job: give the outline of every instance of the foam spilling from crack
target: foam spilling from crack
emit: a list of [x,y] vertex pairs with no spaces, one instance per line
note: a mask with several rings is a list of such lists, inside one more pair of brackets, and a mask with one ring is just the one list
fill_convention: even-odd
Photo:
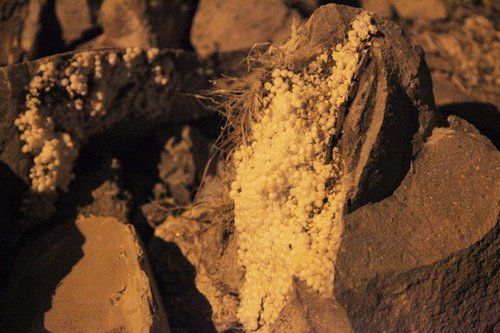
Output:
[[[161,87],[168,86],[173,67],[170,62],[166,65],[158,63],[159,50],[154,48],[145,51],[138,48],[130,48],[122,55],[112,52],[105,55],[92,51],[75,54],[68,62],[59,59],[44,61],[39,65],[37,73],[30,82],[25,104],[26,110],[14,122],[20,133],[20,138],[23,143],[22,152],[33,156],[33,165],[30,170],[29,176],[33,194],[47,193],[54,194],[58,190],[67,191],[69,183],[73,178],[73,164],[78,155],[80,146],[92,135],[98,133],[131,115],[133,111],[149,118],[159,116],[162,110],[157,105],[164,105],[160,101],[169,95]],[[130,89],[139,82],[143,84],[139,89]],[[116,99],[119,95],[124,102],[116,105]],[[144,83],[144,77],[152,76],[150,82]]]
[[238,260],[245,269],[245,281],[240,291],[241,301],[238,317],[245,330],[266,332],[284,307],[294,276],[304,281],[309,287],[326,296],[333,293],[334,263],[342,228],[341,215],[343,202],[339,150],[331,144],[331,138],[335,134],[337,118],[348,98],[353,79],[359,68],[360,59],[376,29],[369,14],[365,12],[357,16],[353,22],[345,43],[321,54],[302,71],[296,72],[285,69],[275,69],[270,80],[264,84],[266,96],[263,100],[262,111],[251,125],[251,136],[235,150],[234,157],[236,175],[230,195],[234,203],[235,224],[238,242]]

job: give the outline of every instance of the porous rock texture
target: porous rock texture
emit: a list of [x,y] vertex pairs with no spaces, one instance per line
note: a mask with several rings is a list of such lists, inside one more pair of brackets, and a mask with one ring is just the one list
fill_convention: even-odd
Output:
[[191,42],[197,53],[202,57],[207,57],[216,53],[220,53],[251,49],[257,43],[269,43],[280,44],[286,41],[290,34],[290,28],[294,20],[300,22],[301,18],[297,11],[286,6],[283,0],[259,0],[255,1],[245,0],[238,1],[216,0],[200,0],[194,19],[191,34]]
[[4,332],[39,332],[43,331],[58,332],[169,332],[169,326],[146,258],[139,240],[133,227],[122,223],[112,217],[80,216],[75,223],[63,225],[40,237],[35,243],[24,249],[9,283],[9,293],[5,300],[3,316]]
[[[348,188],[343,212],[347,213],[370,202],[380,200],[388,196],[397,188],[409,169],[412,158],[421,148],[440,116],[435,113],[429,73],[420,48],[413,44],[395,24],[375,17],[375,24],[378,32],[372,39],[372,43],[362,61],[362,65],[348,100],[338,121],[340,127],[334,140],[340,147],[344,185]],[[231,167],[220,164],[217,175],[207,179],[194,207],[186,211],[179,217],[170,217],[155,230],[155,236],[177,244],[185,256],[197,270],[196,285],[211,303],[214,323],[219,331],[238,326],[237,314],[239,303],[238,294],[244,280],[245,269],[237,264],[237,236],[234,232],[231,204],[228,199],[228,188],[233,177]],[[343,6],[329,5],[318,8],[307,23],[295,31],[295,35],[285,46],[283,61],[288,68],[296,71],[306,64],[316,55],[342,42],[351,22],[360,10]],[[325,298],[296,283],[281,314],[269,331],[276,332],[321,332],[327,328],[331,331],[349,331],[350,323],[346,314],[334,299]],[[332,314],[318,317],[314,309],[332,309]]]
[[[398,26],[391,22],[375,17],[375,25],[379,32],[372,40],[372,45],[362,64],[339,124],[342,128],[342,133],[335,138],[340,143],[345,177],[343,181],[350,187],[347,198],[350,210],[369,201],[377,200],[391,193],[397,186],[408,169],[412,155],[418,151],[433,127],[437,123],[439,116],[434,109],[431,80],[422,50],[409,39]],[[304,26],[298,31],[297,46],[289,55],[287,60],[292,63],[300,63],[305,61],[322,48],[331,47],[343,39],[349,24],[358,10],[342,6],[328,5],[319,8]]]
[[[132,205],[132,197],[130,193],[124,189],[121,180],[118,176],[113,176],[105,180],[96,188],[91,191],[91,194],[93,201],[89,204],[80,208],[79,213],[86,215],[91,215],[116,218],[119,222],[126,223],[130,220],[130,213]],[[76,201],[74,197],[72,199]]]
[[[30,62],[0,68],[0,119],[2,124],[0,128],[0,160],[4,163],[18,176],[29,184],[34,179],[28,179],[29,169],[33,167],[33,156],[22,151],[21,133],[13,124],[29,107],[30,99],[39,104],[38,97],[44,102],[42,106],[45,117],[54,117],[56,130],[70,131],[74,140],[85,142],[93,135],[101,133],[106,129],[109,137],[103,140],[107,144],[117,144],[128,138],[138,137],[160,122],[179,122],[202,117],[207,114],[193,97],[187,97],[189,91],[201,88],[206,82],[198,64],[191,54],[180,51],[165,51],[160,52],[156,49],[128,49],[124,51],[111,50],[101,51],[84,51],[53,56]],[[54,69],[51,80],[53,87],[37,92],[38,98],[32,99],[25,88],[30,84],[34,87],[44,65],[51,65]],[[91,62],[90,73],[82,76],[65,74],[74,63],[82,60]],[[103,116],[84,118],[76,115],[80,109],[89,114],[98,109],[105,112]],[[69,87],[77,87],[81,90],[75,94]],[[80,65],[81,70],[88,71],[87,65]],[[84,79],[83,84],[77,83],[80,78]]]

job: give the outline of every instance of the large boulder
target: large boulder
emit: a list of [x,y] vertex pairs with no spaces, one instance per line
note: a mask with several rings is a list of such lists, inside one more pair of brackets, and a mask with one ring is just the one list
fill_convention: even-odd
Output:
[[133,227],[122,223],[111,217],[91,217],[79,217],[76,222],[61,226],[45,235],[22,251],[9,283],[9,292],[3,305],[3,330],[11,332],[39,332],[43,331],[60,332],[76,331],[80,332],[113,331],[142,332],[169,332],[168,323],[146,258],[140,242]]
[[286,41],[290,34],[290,28],[294,20],[300,23],[300,15],[294,10],[286,6],[283,0],[232,1],[228,0],[201,0],[194,18],[191,34],[191,41],[197,53],[202,57],[207,57],[216,53],[222,53],[242,50],[247,51],[259,43],[270,43],[279,44]]
[[[432,129],[440,121],[440,116],[435,110],[431,80],[422,49],[412,42],[404,32],[394,23],[375,17],[375,24],[379,32],[372,40],[372,44],[362,64],[346,108],[341,135],[337,138],[340,142],[342,158],[345,165],[343,182],[352,187],[348,198],[352,209],[367,202],[380,199],[393,191],[409,169],[412,156],[419,150]],[[323,49],[332,48],[342,41],[359,9],[344,6],[326,5],[316,10],[307,23],[296,32],[296,38],[288,43],[288,49],[284,59],[289,66],[301,66]]]
[[[373,36],[366,53],[361,59],[361,66],[339,120],[337,134],[334,139],[340,150],[343,174],[342,183],[347,189],[342,211],[347,213],[367,204],[390,196],[404,178],[411,166],[412,159],[421,149],[440,117],[435,111],[430,78],[422,50],[417,46],[393,23],[374,17],[378,33]],[[245,269],[238,262],[238,235],[235,231],[232,206],[228,194],[234,170],[231,164],[221,163],[217,175],[207,178],[193,208],[187,210],[179,216],[170,216],[155,231],[155,236],[169,242],[175,242],[193,266],[197,268],[196,285],[211,303],[215,327],[220,331],[238,326],[239,294],[245,279]],[[314,57],[344,41],[351,23],[361,10],[343,6],[330,5],[319,8],[303,26],[293,32],[293,36],[278,52],[277,60],[273,69],[273,58],[268,59],[257,80],[266,80],[276,68],[285,68],[298,72],[306,68]],[[321,296],[301,283],[294,283],[293,289],[287,296],[286,304],[274,325],[265,328],[275,332],[349,331],[351,327],[348,315],[335,299]],[[261,90],[257,89],[254,96],[259,96]],[[257,238],[263,235],[251,235]]]
[[343,304],[356,331],[411,331],[415,329],[434,332],[449,331],[486,331],[495,324],[492,305],[499,284],[494,282],[498,273],[493,267],[495,244],[498,232],[494,231],[498,218],[499,182],[498,178],[500,154],[491,143],[469,124],[455,117],[449,117],[450,128],[436,128],[418,155],[411,170],[393,195],[379,202],[361,207],[344,217],[346,228],[343,235],[336,265],[335,291],[339,302]]

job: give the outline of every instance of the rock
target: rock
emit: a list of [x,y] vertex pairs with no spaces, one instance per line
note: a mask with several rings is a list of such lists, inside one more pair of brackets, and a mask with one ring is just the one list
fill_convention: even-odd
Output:
[[302,283],[295,281],[292,291],[288,297],[287,304],[273,326],[273,332],[277,333],[282,332],[323,332],[350,333],[354,332],[343,307],[334,300],[329,298],[321,298],[314,292],[309,291],[307,286]]
[[[175,246],[195,269],[196,277],[193,279],[197,289],[210,302],[211,312],[211,321],[218,331],[223,331],[234,328],[237,321],[236,314],[239,302],[237,296],[243,280],[243,269],[235,263],[237,259],[236,242],[234,235],[234,224],[226,223],[231,212],[227,202],[229,188],[225,176],[226,169],[220,163],[217,175],[213,176],[208,176],[194,206],[179,215],[169,215],[155,230],[155,240]],[[167,260],[169,256],[165,258],[160,257],[159,260]],[[166,265],[160,261],[159,266]],[[196,304],[200,304],[199,300]]]
[[[443,332],[494,332],[498,324],[495,319],[498,305],[499,280],[498,267],[499,228],[497,223],[496,226],[478,242],[466,249],[455,253],[433,264],[419,267],[400,274],[391,272],[383,274],[372,280],[368,291],[359,299],[356,292],[349,295],[352,305],[357,308],[349,314],[356,331],[364,332],[368,329],[372,332],[424,331]],[[353,305],[360,300],[363,304]]]
[[159,177],[163,184],[167,186],[171,195],[176,202],[181,205],[186,205],[192,203],[192,195],[195,191],[195,186],[201,179],[208,157],[207,153],[209,149],[207,139],[195,128],[186,126],[182,128],[179,138],[171,137],[166,141],[164,148],[160,156],[160,161],[158,165]]
[[59,32],[54,13],[54,3],[49,1],[27,0],[14,0],[12,1],[5,1],[0,4],[0,34],[2,38],[0,42],[0,66],[13,64],[24,60],[31,59],[61,51],[64,46],[60,37]]
[[31,2],[15,1],[1,3],[0,8],[1,19],[0,28],[0,33],[2,37],[0,53],[0,65],[6,65],[15,63],[21,61],[26,54],[33,53],[35,46],[35,37],[40,27],[38,20],[41,6],[40,2],[32,1]]
[[[373,38],[372,46],[362,68],[348,105],[343,127],[343,134],[338,139],[342,148],[341,152],[345,165],[345,176],[343,181],[349,188],[348,193],[349,209],[353,209],[368,202],[380,199],[390,194],[399,184],[409,168],[412,155],[418,151],[431,130],[441,118],[435,110],[432,91],[432,83],[422,50],[410,41],[400,28],[391,22],[375,18],[376,24],[379,34]],[[323,48],[333,47],[343,39],[349,26],[346,22],[350,22],[360,10],[342,6],[328,5],[319,8],[298,32],[296,39],[288,42],[286,61],[290,64],[301,64]]]
[[[498,180],[500,153],[468,123],[456,118],[450,118],[450,128],[437,128],[419,153],[412,169],[393,195],[379,202],[361,207],[345,217],[346,228],[343,235],[336,265],[335,292],[339,301],[345,308],[355,331],[411,331],[416,329],[426,331],[481,331],[495,323],[489,314],[491,301],[496,293],[494,285],[487,290],[482,288],[482,284],[494,279],[493,259],[492,248],[480,250],[479,242],[499,242],[486,235],[497,224],[500,193]],[[463,292],[468,294],[467,301],[463,304],[455,298]]]
[[[338,126],[340,135],[335,137],[335,144],[341,146],[341,159],[344,173],[342,184],[348,188],[344,212],[354,211],[358,208],[391,195],[400,184],[409,170],[413,156],[419,153],[440,117],[434,106],[431,81],[422,50],[417,46],[393,23],[374,17],[378,33],[372,39],[346,106],[344,117],[339,115]],[[219,332],[237,326],[238,296],[244,277],[244,268],[238,264],[237,243],[238,235],[234,232],[233,207],[228,195],[233,169],[228,162],[215,176],[206,181],[194,207],[175,217],[167,217],[166,221],[155,229],[155,237],[177,244],[190,263],[197,268],[196,286],[207,297],[212,307],[214,324]],[[279,55],[279,65],[295,71],[300,71],[317,55],[345,40],[350,23],[361,10],[343,6],[328,5],[318,8],[308,21],[295,32],[293,36],[281,49]],[[334,322],[337,331],[348,331],[351,325],[339,303],[334,298],[324,299],[298,283],[288,296],[286,304],[277,322],[269,328],[274,332],[304,332],[325,331]],[[313,309],[324,310],[318,319],[313,318],[317,313]],[[271,64],[267,69],[269,73],[274,69]],[[262,90],[256,90],[255,95],[260,96]]]
[[107,180],[92,192],[92,196],[94,200],[91,204],[81,209],[81,213],[87,215],[93,215],[107,217],[113,217],[124,223],[129,220],[130,214],[131,198],[130,193],[123,190],[115,180]]
[[154,201],[144,204],[141,208],[142,215],[148,224],[153,228],[163,223],[168,216],[182,212],[185,207],[190,205],[204,176],[208,173],[209,167],[208,162],[209,140],[198,130],[192,126],[185,126],[181,128],[169,129],[157,135],[157,140],[164,145],[157,168],[159,176],[161,182],[155,184],[153,188]]
[[402,0],[391,1],[394,7],[398,14],[407,19],[420,20],[435,20],[442,19],[446,18],[447,14],[447,8],[445,2],[442,0],[426,0],[422,1]]
[[146,1],[132,0],[134,1],[104,0],[101,5],[98,16],[98,20],[104,33],[81,47],[86,48],[115,47],[119,48],[136,47],[185,48],[188,42],[192,13],[195,7],[195,1],[182,1],[178,0],[172,1],[165,0],[157,1],[150,0]]
[[161,224],[166,220],[168,216],[177,212],[181,210],[176,203],[175,199],[171,198],[165,198],[163,199],[158,199],[146,204],[141,207],[141,212],[149,226],[155,228]]
[[[314,11],[316,9],[322,4],[326,4],[332,1],[326,0],[283,0],[284,3],[288,6],[296,9],[305,17],[309,17]],[[355,6],[352,1],[348,1],[346,2],[351,2],[352,6]],[[341,3],[343,1],[338,1],[337,3]]]
[[70,47],[78,44],[100,33],[100,27],[98,26],[97,17],[100,6],[99,2],[84,0],[78,0],[69,2],[64,0],[56,0],[55,5],[55,11],[61,30],[63,39],[66,45]]
[[500,107],[500,89],[497,81],[500,74],[500,70],[496,64],[496,58],[500,48],[500,44],[494,37],[497,32],[494,21],[488,12],[483,9],[475,7],[470,6],[455,6],[450,8],[450,19],[429,24],[417,22],[408,29],[413,39],[422,46],[426,53],[426,58],[432,74],[436,104],[440,106],[452,103],[475,102],[488,103]]
[[[21,152],[22,143],[19,138],[20,134],[13,122],[25,111],[24,103],[28,97],[25,87],[36,77],[41,77],[40,68],[52,64],[55,68],[50,87],[45,88],[38,98],[44,101],[42,108],[53,118],[60,131],[68,132],[78,146],[97,134],[101,137],[103,146],[120,143],[140,136],[160,122],[180,122],[203,117],[208,112],[188,93],[193,89],[197,89],[206,84],[203,71],[192,55],[178,51],[168,51],[129,49],[125,51],[85,51],[58,55],[31,62],[0,68],[0,160],[9,166],[11,170],[29,184],[28,174],[31,167],[33,156]],[[76,94],[63,86],[64,79],[71,76],[71,71],[84,73],[85,84],[78,86],[84,94]],[[77,120],[78,106],[90,115],[86,120]],[[179,94],[183,89],[186,94]],[[101,111],[101,116],[94,116]],[[183,96],[174,100],[177,95]]]
[[133,227],[122,223],[113,218],[94,217],[80,218],[75,223],[59,227],[52,232],[43,236],[34,244],[23,250],[9,285],[9,291],[4,312],[5,330],[12,332],[42,331],[61,332],[76,331],[80,332],[113,331],[142,332],[169,332],[167,320],[146,258]]
[[[450,115],[456,115],[472,123],[498,147],[499,137],[498,131],[493,124],[498,116],[499,96],[498,84],[495,83],[499,75],[495,60],[499,45],[494,39],[495,32],[493,16],[487,3],[473,4],[465,1],[459,5],[447,4],[448,19],[429,22],[420,20],[410,21],[411,17],[403,16],[394,19],[403,22],[412,39],[425,50],[427,63],[431,71],[433,90],[436,104],[446,117]],[[385,0],[363,1],[363,7],[368,10],[379,12],[389,8],[389,13],[379,13],[384,16],[391,16],[392,2]],[[419,1],[415,2],[403,1],[395,1],[394,6],[420,6],[428,5],[429,12],[435,13],[432,3],[436,3],[440,1]]]
[[483,103],[453,103],[451,104],[443,105],[440,110],[444,116],[455,116],[463,119],[470,123],[483,135],[490,139],[491,142],[495,145],[497,149],[500,149],[500,129],[497,125],[500,121],[500,110],[494,105]]
[[294,20],[300,23],[300,16],[296,11],[286,7],[282,0],[265,0],[249,1],[201,0],[194,18],[191,34],[191,41],[197,53],[202,57],[207,57],[213,54],[242,50],[248,50],[258,43],[268,43],[279,44],[285,41],[290,35],[290,28]]
[[175,244],[167,242],[157,237],[153,237],[148,244],[148,252],[154,272],[168,317],[169,323],[173,332],[216,332],[211,318],[212,312],[210,304],[197,288],[195,284],[196,269],[187,260]]
[[394,11],[399,16],[405,19],[412,20],[418,20],[431,21],[447,18],[447,6],[445,1],[441,0],[424,0],[420,1],[404,0],[363,0],[362,5],[364,9],[377,13],[379,15],[386,17],[391,17]]
[[392,16],[393,12],[392,2],[389,0],[362,0],[362,6],[364,9],[377,14],[383,17],[387,17],[389,18]]

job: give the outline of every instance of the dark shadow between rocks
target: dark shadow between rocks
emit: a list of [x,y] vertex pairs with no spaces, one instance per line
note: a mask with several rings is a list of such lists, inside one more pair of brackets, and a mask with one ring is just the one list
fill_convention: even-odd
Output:
[[500,149],[500,113],[495,105],[487,103],[476,103],[470,102],[468,103],[453,103],[444,105],[438,108],[446,118],[451,115],[455,115],[465,120],[473,125],[478,129],[480,133],[487,137],[495,145],[497,149]]
[[73,222],[59,227],[40,237],[32,244],[23,249],[16,260],[17,264],[12,273],[8,282],[5,303],[2,307],[0,326],[2,332],[45,332],[44,323],[44,313],[51,308],[52,298],[58,285],[71,270],[74,265],[83,257],[82,246],[84,242],[84,238]]
[[40,22],[41,28],[36,40],[35,52],[36,57],[42,57],[59,53],[64,51],[64,41],[62,37],[62,31],[56,15],[55,4],[55,0],[49,0],[42,8],[40,15]]
[[155,236],[149,243],[148,250],[148,254],[168,318],[172,333],[202,333],[216,332],[214,325],[211,319],[212,315],[212,310],[208,301],[197,289],[195,285],[195,279],[196,273],[195,269],[182,254],[179,248],[174,243],[166,242]]
[[3,294],[6,280],[13,265],[16,252],[16,247],[19,240],[20,231],[20,226],[19,222],[21,218],[19,209],[23,195],[27,187],[21,178],[14,173],[6,164],[0,161],[0,186],[2,190],[0,193],[0,299],[3,299]]

